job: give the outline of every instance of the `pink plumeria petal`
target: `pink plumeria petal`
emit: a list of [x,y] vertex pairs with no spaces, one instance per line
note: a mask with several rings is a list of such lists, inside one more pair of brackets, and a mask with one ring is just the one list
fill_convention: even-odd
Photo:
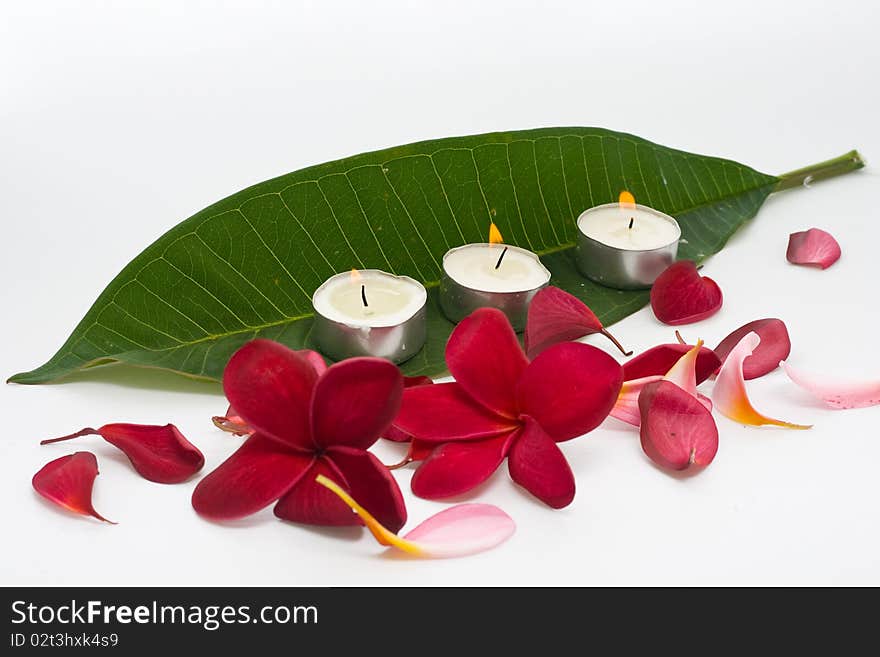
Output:
[[813,266],[826,269],[836,262],[841,257],[841,248],[835,238],[825,231],[817,228],[812,228],[806,231],[797,232],[790,235],[786,258],[793,264]]
[[638,402],[639,396],[643,388],[650,383],[662,380],[662,376],[657,375],[655,376],[649,376],[624,382],[615,405],[610,412],[610,416],[634,426],[639,426],[641,421],[640,412]]
[[471,555],[491,549],[506,541],[515,531],[515,523],[504,511],[492,505],[471,503],[457,505],[444,510],[426,520],[402,537],[388,530],[339,486],[324,476],[317,476],[317,482],[332,491],[358,515],[380,544],[394,547],[412,556],[423,558],[449,558]]
[[801,372],[783,361],[781,365],[788,376],[794,383],[823,401],[830,406],[837,409],[849,409],[866,407],[880,404],[880,380],[855,382],[836,382]]
[[712,398],[718,410],[727,417],[742,424],[755,426],[766,425],[772,425],[794,429],[807,429],[811,426],[794,424],[766,417],[754,409],[747,395],[743,373],[743,361],[751,355],[760,342],[760,337],[756,333],[752,332],[744,336],[736,346],[731,350],[720,371],[713,390]]

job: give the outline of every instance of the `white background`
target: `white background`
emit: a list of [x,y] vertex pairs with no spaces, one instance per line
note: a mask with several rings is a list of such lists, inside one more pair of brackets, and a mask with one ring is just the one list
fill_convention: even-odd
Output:
[[[349,154],[432,137],[541,126],[594,125],[631,132],[666,145],[732,158],[770,173],[781,173],[859,147],[867,159],[880,157],[878,5],[870,1],[605,2],[279,3],[198,3],[5,2],[0,5],[0,295],[0,368],[4,376],[39,365],[53,354],[110,279],[149,242],[196,210],[253,182]],[[212,469],[239,443],[212,428],[209,417],[226,409],[218,387],[167,374],[116,368],[42,387],[0,386],[0,498],[3,502],[0,584],[258,584],[880,584],[880,408],[832,412],[813,402],[778,372],[748,385],[755,406],[773,416],[817,425],[809,432],[745,428],[718,416],[721,444],[715,463],[696,478],[676,479],[650,465],[631,430],[611,419],[590,435],[562,446],[577,476],[577,498],[566,510],[552,511],[515,488],[503,467],[477,499],[504,507],[518,522],[518,534],[496,551],[465,559],[429,563],[390,558],[361,530],[323,530],[279,522],[269,510],[230,526],[197,518],[188,502],[195,482],[166,487],[139,479],[121,454],[98,439],[40,448],[37,440],[108,421],[175,422],[204,452]],[[878,287],[878,174],[871,167],[854,175],[776,196],[703,270],[723,287],[726,304],[715,317],[684,329],[687,338],[704,337],[711,346],[745,321],[772,315],[786,320],[794,343],[791,362],[808,371],[880,378]],[[53,509],[30,489],[30,477],[43,463],[79,448],[96,452],[102,472],[95,485],[95,507],[120,525],[113,527]],[[843,245],[842,260],[826,272],[789,266],[784,259],[788,233],[813,226],[829,229]],[[614,327],[621,341],[640,350],[673,337],[646,309]],[[408,470],[399,474],[413,524],[446,506],[411,496]],[[400,451],[385,444],[376,451],[390,462]]]

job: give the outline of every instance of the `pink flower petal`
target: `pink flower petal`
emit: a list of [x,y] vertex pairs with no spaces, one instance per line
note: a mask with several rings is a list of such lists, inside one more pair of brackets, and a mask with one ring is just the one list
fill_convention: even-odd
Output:
[[812,228],[806,231],[798,232],[790,234],[786,257],[789,262],[800,265],[816,266],[822,269],[826,269],[836,262],[841,256],[841,249],[835,238],[825,231],[817,228]]
[[658,465],[666,469],[677,470],[706,467],[714,458],[718,448],[718,431],[711,413],[692,395],[670,381],[665,380],[647,384],[640,395],[639,404],[641,416],[640,438],[644,452]]
[[629,356],[631,352],[627,353],[620,344],[603,326],[591,309],[578,298],[554,286],[548,286],[539,291],[534,297],[529,306],[527,323],[524,335],[525,348],[529,358],[534,358],[548,347],[561,342],[572,341],[594,333],[601,333],[610,339],[624,355]]
[[804,373],[783,361],[782,367],[790,379],[799,386],[832,407],[840,410],[866,407],[880,404],[880,381],[842,382],[829,381],[826,377],[818,377]]
[[731,351],[745,335],[751,332],[757,333],[760,339],[759,345],[749,357],[743,362],[743,375],[746,380],[758,378],[774,370],[779,366],[779,362],[787,358],[791,349],[791,344],[787,328],[781,320],[773,318],[767,318],[750,322],[732,332],[714,350],[719,359],[723,362]]
[[713,390],[712,397],[716,407],[722,414],[735,421],[743,424],[756,426],[765,425],[772,425],[794,429],[807,429],[811,426],[794,424],[766,417],[754,409],[748,397],[743,376],[743,361],[750,356],[760,343],[760,338],[756,333],[752,332],[744,336],[728,355],[720,371]]
[[553,440],[534,419],[526,417],[524,429],[511,445],[508,461],[509,472],[512,479],[550,507],[558,509],[569,505],[575,496],[575,480],[570,467],[560,449]]
[[[684,354],[691,350],[691,345],[672,343],[656,346],[636,356],[623,364],[624,378],[628,381],[653,376],[664,376]],[[721,362],[715,353],[710,349],[702,347],[697,358],[696,367],[696,381],[698,385],[707,379],[720,368]]]
[[463,504],[448,508],[429,518],[401,538],[380,523],[353,498],[332,481],[320,476],[317,481],[332,491],[355,511],[381,545],[392,546],[410,555],[423,558],[449,558],[471,555],[491,549],[507,540],[515,531],[515,523],[507,514],[495,506],[483,504]]
[[516,393],[515,384],[528,365],[528,361],[506,316],[501,311],[494,308],[482,308],[475,311],[458,324],[447,342],[446,352],[446,362],[450,372],[469,396],[494,413],[504,417],[517,418]]
[[417,469],[411,481],[411,488],[414,494],[425,499],[441,499],[466,493],[485,481],[496,471],[506,455],[511,441],[518,434],[510,433],[502,436],[483,440],[448,443],[436,447]]
[[617,400],[609,415],[617,419],[637,427],[640,426],[641,418],[638,401],[641,393],[645,386],[651,383],[658,381],[663,380],[663,376],[655,375],[632,380],[624,382]]
[[254,429],[248,425],[245,421],[230,404],[224,416],[216,416],[212,417],[213,424],[219,429],[237,436],[244,436],[249,435],[254,432]]
[[605,419],[615,404],[623,381],[622,369],[616,360],[605,352],[593,346],[580,343],[569,342],[555,345],[545,350],[530,364],[522,375],[517,388],[520,412],[533,418],[557,442],[571,439],[591,431]]
[[201,480],[193,492],[192,501],[193,508],[202,516],[216,520],[227,520],[241,518],[256,512],[277,500],[306,473],[315,458],[310,454],[304,454],[291,449],[285,449],[274,439],[255,432],[233,454],[216,469]]
[[366,449],[374,443],[390,424],[399,410],[403,389],[403,379],[397,367],[388,360],[362,357],[348,359],[334,364],[318,379],[311,405],[312,436],[315,442],[322,447],[337,445]]
[[76,453],[58,458],[48,463],[36,473],[32,479],[33,488],[44,498],[74,513],[91,516],[102,521],[115,524],[97,513],[92,504],[92,494],[94,482],[98,474],[97,458],[91,452],[76,452]]
[[711,278],[700,276],[694,263],[688,259],[672,263],[655,281],[650,292],[650,302],[655,315],[661,322],[671,325],[682,325],[702,320],[716,313],[722,305],[723,295],[717,284]]
[[271,340],[257,339],[242,346],[231,358],[224,371],[223,386],[228,399],[248,425],[265,434],[294,447],[309,450],[314,448],[310,432],[309,412],[312,395],[318,376],[312,364],[301,354]]
[[461,440],[475,440],[510,432],[518,426],[518,422],[495,415],[471,399],[458,383],[443,383],[430,386],[416,387],[404,390],[401,408],[392,424],[399,430],[422,441],[438,443]]

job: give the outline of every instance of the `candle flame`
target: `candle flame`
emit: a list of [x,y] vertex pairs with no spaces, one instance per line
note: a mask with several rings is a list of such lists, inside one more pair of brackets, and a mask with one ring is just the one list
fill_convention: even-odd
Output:
[[350,274],[350,279],[353,284],[358,284],[362,281],[362,276],[360,272],[356,269],[352,267]]
[[494,222],[490,222],[489,236],[488,240],[490,244],[500,244],[504,242],[502,235],[497,227]]
[[619,206],[622,208],[631,208],[635,207],[635,199],[632,193],[626,190],[622,190],[619,195]]

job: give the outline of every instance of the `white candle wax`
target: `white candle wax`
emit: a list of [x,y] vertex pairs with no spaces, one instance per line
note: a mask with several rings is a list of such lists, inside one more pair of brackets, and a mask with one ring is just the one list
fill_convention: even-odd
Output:
[[[533,252],[518,247],[500,244],[474,243],[450,250],[443,258],[443,267],[446,274],[458,284],[476,290],[501,293],[530,291],[544,285],[550,280],[550,273]],[[507,249],[499,266],[498,262],[505,248]]]
[[640,205],[629,206],[614,203],[596,207],[586,211],[578,218],[578,228],[586,236],[611,247],[630,251],[653,250],[667,246],[679,239],[681,234],[680,228],[673,218],[651,208]]
[[356,273],[344,273],[333,276],[317,289],[313,297],[314,310],[327,319],[356,327],[387,327],[401,324],[415,315],[426,304],[427,294],[424,286],[407,277],[399,277],[377,270],[364,270]]

